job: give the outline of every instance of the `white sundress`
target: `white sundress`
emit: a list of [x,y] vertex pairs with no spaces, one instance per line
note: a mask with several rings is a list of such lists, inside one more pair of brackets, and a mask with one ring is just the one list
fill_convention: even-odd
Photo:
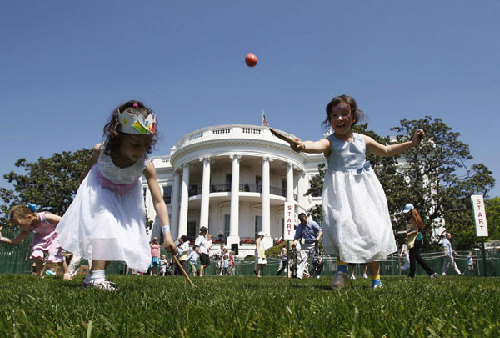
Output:
[[369,163],[365,160],[366,147],[364,136],[360,134],[353,134],[353,142],[345,142],[336,138],[333,134],[328,137],[333,149],[327,159],[327,167],[324,180],[322,198],[323,222],[323,246],[326,253],[336,255],[343,261],[349,263],[364,263],[383,260],[390,254],[397,251],[397,249],[387,205],[387,199],[382,187]]
[[96,165],[93,166],[79,188],[76,196],[56,228],[63,249],[89,260],[124,261],[130,268],[140,271],[146,271],[151,261],[151,254],[145,227],[145,214],[141,178],[143,170],[150,161],[146,154],[131,166],[123,169],[114,165],[110,156],[104,154],[104,145],[103,145]]

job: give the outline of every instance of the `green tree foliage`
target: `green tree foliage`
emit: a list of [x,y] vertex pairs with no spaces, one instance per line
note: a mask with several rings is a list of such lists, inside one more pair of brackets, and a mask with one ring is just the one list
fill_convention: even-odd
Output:
[[488,234],[489,234],[488,238],[491,239],[500,240],[500,197],[496,197],[486,201],[486,211],[488,226]]
[[[495,181],[487,167],[482,164],[468,164],[473,158],[470,153],[468,145],[459,140],[460,133],[454,132],[440,119],[428,116],[418,120],[400,120],[401,126],[392,128],[397,134],[398,141],[402,141],[410,137],[418,129],[423,129],[426,135],[420,147],[410,149],[404,157],[406,164],[401,167],[401,172],[407,181],[407,187],[412,196],[409,202],[414,204],[423,217],[427,226],[439,227],[438,219],[444,219],[446,229],[454,233],[454,247],[458,249],[467,249],[473,246],[476,241],[470,196],[474,194],[481,194],[487,197],[488,192],[494,185]],[[429,231],[426,236],[431,236]]]
[[36,162],[31,163],[22,158],[16,161],[15,166],[21,169],[20,173],[12,171],[2,176],[13,185],[13,189],[0,188],[0,196],[3,200],[2,209],[3,216],[1,220],[4,224],[8,215],[8,210],[14,205],[32,203],[39,205],[42,209],[57,214],[62,215],[71,203],[75,195],[79,185],[79,179],[85,168],[91,153],[91,149],[83,149],[73,152],[68,151],[54,154],[49,158],[44,158],[40,157]]
[[[458,249],[468,249],[477,242],[471,209],[470,194],[483,194],[485,198],[495,183],[490,170],[483,164],[468,164],[472,158],[468,146],[459,140],[460,134],[453,131],[440,119],[427,116],[419,120],[400,120],[401,125],[391,129],[395,132],[397,142],[409,141],[417,129],[423,129],[426,135],[420,147],[412,148],[406,153],[399,156],[385,158],[368,154],[367,156],[381,183],[387,196],[388,206],[396,230],[404,229],[406,221],[401,211],[405,203],[412,203],[420,212],[428,229],[437,228],[443,224],[439,221],[444,219],[446,228],[454,234],[454,247]],[[388,137],[382,137],[367,128],[367,124],[360,124],[353,128],[354,132],[365,134],[382,144],[389,144],[393,141]],[[324,168],[318,174],[310,180],[311,187],[305,195],[316,193],[323,184]],[[321,219],[321,207],[316,206],[310,210],[314,218]],[[429,243],[433,231],[426,231],[427,243]]]

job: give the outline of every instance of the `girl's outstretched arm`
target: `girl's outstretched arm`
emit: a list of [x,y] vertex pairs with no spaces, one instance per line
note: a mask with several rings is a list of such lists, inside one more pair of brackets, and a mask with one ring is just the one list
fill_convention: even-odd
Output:
[[55,214],[47,213],[44,216],[47,221],[52,224],[58,224],[62,217]]
[[97,163],[100,152],[100,147],[101,149],[102,144],[96,144],[93,149],[93,151],[91,156],[88,161],[87,165],[84,171],[80,177],[80,184],[86,177],[91,168]]
[[[23,241],[27,236],[30,233],[27,231],[23,230],[21,234],[16,238],[12,240],[8,238],[2,236],[1,231],[0,233],[0,242],[1,242],[12,245],[16,245]],[[0,229],[1,230],[1,226]]]
[[317,141],[302,141],[299,139],[296,140],[298,141],[297,145],[291,145],[292,149],[296,151],[310,153],[322,153],[326,156],[329,155],[329,154],[331,150],[331,146],[330,141],[326,139],[322,139]]
[[[148,186],[150,190],[152,195],[153,203],[155,210],[157,214],[160,219],[162,226],[166,226],[170,227],[170,223],[169,219],[167,206],[164,201],[162,195],[160,187],[157,180],[156,170],[152,162],[150,162],[144,171],[144,174],[147,180]],[[171,230],[163,231],[165,249],[172,254],[176,254],[176,246],[172,239],[171,232]]]
[[411,141],[406,142],[398,144],[382,145],[377,142],[372,138],[366,135],[363,135],[365,139],[366,148],[369,153],[383,157],[389,157],[397,155],[405,152],[412,147],[418,146],[422,139],[425,134],[423,130],[419,128],[415,133]]

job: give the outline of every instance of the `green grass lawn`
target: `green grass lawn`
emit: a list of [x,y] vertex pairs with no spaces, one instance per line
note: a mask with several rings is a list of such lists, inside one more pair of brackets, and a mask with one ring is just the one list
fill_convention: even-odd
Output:
[[7,336],[145,336],[264,336],[269,337],[292,336],[304,337],[321,336],[444,336],[475,336],[479,337],[500,336],[500,278],[462,277],[441,277],[434,281],[422,275],[411,281],[404,277],[384,277],[384,289],[371,290],[367,280],[355,280],[353,285],[339,291],[330,290],[331,278],[324,277],[318,280],[291,280],[274,277],[248,277],[210,276],[192,279],[197,287],[193,291],[183,277],[109,276],[111,280],[119,284],[119,291],[111,292],[81,287],[81,276],[70,282],[64,282],[58,277],[49,277],[41,280],[29,275],[0,275],[2,289],[0,297],[0,336]]

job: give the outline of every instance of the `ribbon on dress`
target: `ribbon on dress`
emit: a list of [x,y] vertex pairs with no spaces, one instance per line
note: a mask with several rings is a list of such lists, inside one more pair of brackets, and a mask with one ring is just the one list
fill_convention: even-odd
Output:
[[363,171],[363,170],[367,172],[370,170],[371,166],[369,161],[366,161],[360,168],[356,169],[356,172],[358,175],[362,173]]
[[106,189],[108,189],[122,195],[127,193],[129,191],[136,186],[137,182],[132,183],[128,184],[116,184],[114,183],[110,180],[104,177],[100,171],[96,169],[97,173],[97,176],[99,180],[102,187]]

